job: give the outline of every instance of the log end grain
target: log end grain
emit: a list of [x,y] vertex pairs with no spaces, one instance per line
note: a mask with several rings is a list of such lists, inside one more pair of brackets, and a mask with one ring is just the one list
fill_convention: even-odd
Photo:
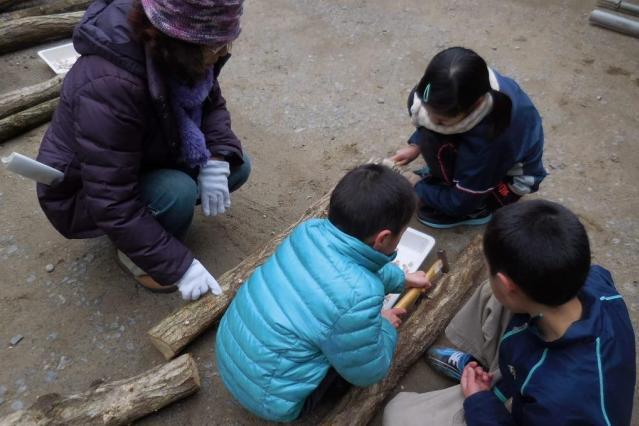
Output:
[[154,334],[155,329],[152,329],[147,333],[152,343],[157,350],[160,351],[166,360],[170,360],[176,356],[180,349],[174,349],[170,344],[165,342],[163,338],[159,335]]

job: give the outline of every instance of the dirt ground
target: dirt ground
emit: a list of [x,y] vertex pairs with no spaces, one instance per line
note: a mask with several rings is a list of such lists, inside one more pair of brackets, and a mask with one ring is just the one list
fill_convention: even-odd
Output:
[[[388,155],[405,142],[411,130],[405,107],[406,95],[422,74],[429,58],[445,46],[462,45],[475,49],[495,68],[517,79],[542,112],[546,134],[545,164],[550,174],[537,195],[563,203],[578,213],[589,230],[595,261],[611,270],[639,331],[639,73],[639,40],[587,25],[587,17],[595,1],[504,0],[357,0],[246,0],[242,34],[234,47],[234,56],[221,75],[222,85],[234,121],[233,126],[252,158],[254,169],[249,184],[233,195],[231,212],[219,218],[205,218],[198,212],[186,242],[212,273],[219,276],[301,215],[310,202],[324,194],[347,169],[370,158]],[[144,334],[153,324],[184,303],[177,295],[155,295],[140,289],[114,263],[114,248],[106,238],[68,241],[56,233],[39,208],[33,183],[0,169],[0,417],[31,404],[40,395],[51,392],[68,393],[84,390],[97,378],[116,379],[132,376],[164,361]],[[198,361],[203,384],[200,392],[143,420],[141,424],[192,425],[217,424],[262,424],[234,401],[222,385],[214,363],[214,331],[209,331],[188,348]],[[32,49],[0,57],[0,94],[53,76]],[[424,391],[448,385],[419,361],[396,390]],[[0,147],[0,156],[16,151],[35,156],[45,125]],[[434,233],[440,246],[456,253],[477,229]],[[24,337],[14,348],[8,342],[17,334]],[[55,264],[54,272],[46,273],[46,264]],[[317,416],[305,422],[315,424]]]

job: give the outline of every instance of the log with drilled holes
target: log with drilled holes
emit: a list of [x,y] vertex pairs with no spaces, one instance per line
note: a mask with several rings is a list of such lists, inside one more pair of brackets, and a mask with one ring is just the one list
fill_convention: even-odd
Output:
[[276,248],[298,224],[310,218],[325,216],[330,197],[329,192],[308,209],[299,220],[284,231],[266,243],[264,247],[250,255],[238,265],[221,276],[218,281],[224,290],[223,294],[219,296],[207,295],[196,301],[183,306],[156,325],[148,333],[153,345],[169,360],[182,350],[186,345],[212,325],[215,321],[221,318],[240,286],[253,272],[260,265],[273,253]]
[[151,369],[135,377],[98,385],[86,392],[67,396],[52,394],[42,396],[28,409],[16,412],[0,420],[0,426],[86,425],[116,425],[129,424],[133,421],[160,409],[199,390],[200,380],[195,361],[188,353],[168,363]]
[[32,16],[37,16],[55,14],[67,12],[79,11],[87,8],[92,0],[52,0],[45,3],[6,13],[0,15],[0,19],[5,21]]
[[0,96],[0,119],[4,118],[10,115],[34,106],[59,96],[61,86],[63,80],[63,76],[59,75],[44,82],[34,85],[12,91]]
[[484,277],[484,260],[482,252],[481,237],[477,235],[451,265],[451,270],[429,293],[430,299],[424,299],[401,327],[395,354],[391,368],[384,380],[367,388],[352,388],[324,420],[322,424],[336,426],[367,425],[401,378],[443,331],[454,315],[459,310],[470,294]]
[[57,106],[60,98],[55,98],[26,109],[4,118],[0,119],[0,143],[49,121]]
[[0,23],[0,54],[43,43],[49,41],[70,37],[75,26],[80,20],[84,13],[83,11],[21,18]]

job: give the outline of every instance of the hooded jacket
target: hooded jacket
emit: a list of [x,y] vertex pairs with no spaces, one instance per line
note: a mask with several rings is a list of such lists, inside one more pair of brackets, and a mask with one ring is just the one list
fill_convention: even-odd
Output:
[[[74,32],[73,41],[75,49],[82,55],[66,76],[60,93],[60,102],[42,142],[37,160],[64,172],[64,181],[53,187],[38,184],[37,191],[40,204],[53,226],[66,238],[87,238],[105,234],[135,263],[159,283],[169,285],[179,281],[194,259],[191,252],[160,225],[140,198],[138,185],[142,174],[153,169],[166,168],[181,169],[195,178],[199,172],[180,162],[180,142],[176,125],[167,96],[166,78],[154,62],[145,46],[134,38],[127,18],[132,5],[132,0],[96,0],[90,6]],[[202,130],[211,155],[221,155],[232,165],[243,164],[241,143],[231,130],[231,120],[216,79],[228,56],[215,63],[213,87],[203,106]]]

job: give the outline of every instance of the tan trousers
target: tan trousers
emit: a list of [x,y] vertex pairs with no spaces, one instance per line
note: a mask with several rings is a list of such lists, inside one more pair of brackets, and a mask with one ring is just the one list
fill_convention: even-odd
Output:
[[[499,303],[493,295],[488,282],[484,282],[474,293],[468,301],[455,316],[445,331],[447,338],[460,350],[470,353],[492,372],[498,374],[498,358],[499,340],[513,315]],[[385,408],[382,423],[386,426],[418,426],[431,425],[442,426],[465,425],[463,407],[464,398],[460,386],[456,385],[445,389],[426,393],[402,392],[392,399]]]

